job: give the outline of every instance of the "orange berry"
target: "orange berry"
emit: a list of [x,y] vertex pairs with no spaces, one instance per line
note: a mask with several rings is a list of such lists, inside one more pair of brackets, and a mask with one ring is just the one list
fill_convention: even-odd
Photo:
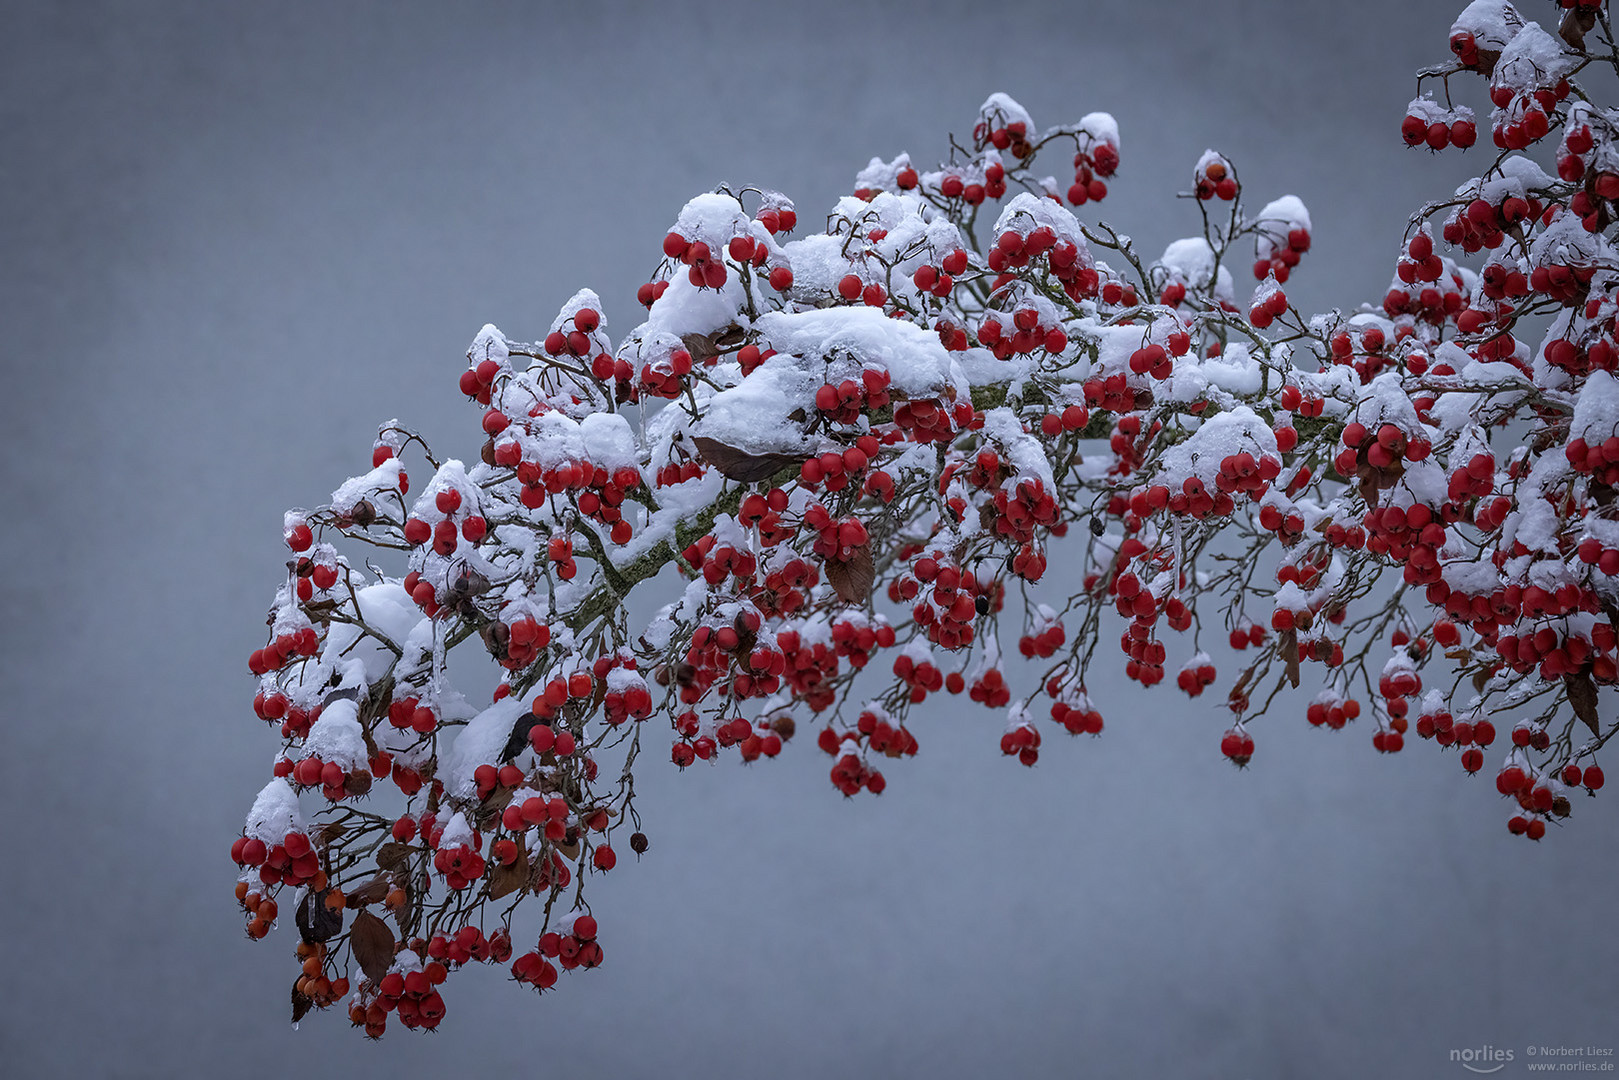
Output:
[[324,902],[327,909],[334,912],[339,911],[344,907],[345,899],[344,895],[339,889],[333,888],[328,892]]
[[311,955],[304,962],[302,968],[306,976],[313,977],[321,973],[323,964],[320,957]]

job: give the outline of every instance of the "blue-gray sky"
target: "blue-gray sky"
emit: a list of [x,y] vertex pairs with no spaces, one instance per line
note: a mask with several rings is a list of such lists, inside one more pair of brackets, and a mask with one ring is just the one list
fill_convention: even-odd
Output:
[[292,928],[254,945],[242,938],[227,850],[275,749],[252,715],[246,666],[283,559],[279,516],[365,466],[376,423],[397,415],[449,453],[474,453],[476,413],[453,392],[466,343],[484,321],[532,338],[579,286],[602,293],[617,335],[635,321],[634,294],[682,202],[723,180],[783,189],[813,224],[873,154],[934,160],[991,90],[1007,90],[1046,125],[1105,108],[1120,119],[1124,166],[1100,212],[1153,251],[1196,226],[1190,206],[1173,200],[1205,146],[1227,152],[1257,195],[1299,194],[1315,214],[1315,247],[1288,291],[1311,309],[1381,297],[1406,212],[1465,177],[1472,162],[1405,151],[1397,132],[1416,66],[1442,58],[1454,3],[933,3],[911,5],[6,4],[0,7],[0,322],[7,389],[0,399],[10,556],[0,572],[5,741],[0,760],[4,916],[13,978],[0,1011],[0,1059],[15,1076],[280,1076],[319,1060],[323,1072],[536,1069],[580,1075],[1462,1076],[1453,1047],[1619,1043],[1613,799],[1583,800],[1573,824],[1538,845],[1508,837],[1494,793],[1425,745],[1382,759],[1362,729],[1329,736],[1286,714],[1257,725],[1255,767],[1240,775],[1217,756],[1220,713],[1163,688],[1093,687],[1109,722],[1102,740],[1049,740],[1033,771],[998,756],[998,718],[963,702],[919,719],[923,754],[892,769],[884,796],[844,802],[809,739],[759,767],[645,768],[638,788],[654,847],[594,890],[608,962],[541,999],[484,970],[455,978],[443,1032],[364,1044],[337,1014],[286,1027]]

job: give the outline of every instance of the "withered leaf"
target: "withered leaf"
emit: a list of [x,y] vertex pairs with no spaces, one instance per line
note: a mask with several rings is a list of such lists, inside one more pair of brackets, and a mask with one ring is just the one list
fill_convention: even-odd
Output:
[[1234,700],[1239,698],[1246,693],[1250,681],[1256,673],[1258,664],[1251,666],[1242,673],[1230,692],[1230,696]]
[[340,911],[334,912],[325,905],[329,890],[311,890],[306,892],[295,913],[295,921],[304,942],[313,944],[327,941],[341,931],[343,919]]
[[329,706],[339,700],[357,701],[361,695],[358,687],[343,687],[329,692],[323,699],[323,706]]
[[402,888],[406,895],[406,902],[393,912],[396,924],[400,927],[401,934],[408,934],[408,928],[413,925],[419,913],[420,897],[416,888],[409,880],[401,880],[396,883],[397,887]]
[[488,893],[491,900],[497,900],[528,885],[530,877],[530,870],[526,848],[519,846],[517,858],[509,865],[496,865],[492,867],[489,874]]
[[1572,50],[1581,53],[1585,52],[1584,36],[1596,25],[1596,13],[1590,10],[1570,9],[1563,16],[1558,29],[1559,35]]
[[738,644],[732,654],[740,658],[751,656],[758,639],[757,631],[753,630],[739,613],[732,626],[738,636]]
[[382,919],[366,911],[361,911],[356,915],[350,931],[350,943],[355,959],[369,980],[374,984],[379,984],[393,963],[395,951],[395,937]]
[[539,722],[532,712],[524,712],[515,722],[500,756],[500,761],[504,763],[511,761],[531,746],[530,735],[532,728]]
[[1577,717],[1589,728],[1594,735],[1600,735],[1600,727],[1597,708],[1597,689],[1590,674],[1564,675],[1565,691]]
[[825,566],[827,579],[841,599],[850,603],[862,603],[870,594],[875,578],[875,569],[868,543],[855,549],[848,561],[826,559]]
[[376,855],[376,862],[379,868],[385,870],[403,871],[407,869],[410,861],[410,848],[402,843],[390,841],[381,845],[378,849]]
[[369,904],[378,903],[385,899],[392,886],[390,877],[384,873],[379,873],[365,884],[354,889],[346,894],[346,907],[359,908]]
[[746,332],[739,326],[734,323],[713,333],[710,337],[716,345],[723,349],[727,349],[741,344],[746,336]]
[[719,355],[722,351],[710,337],[694,333],[689,333],[682,336],[681,340],[691,358],[693,365],[701,365]]
[[1297,688],[1300,683],[1300,666],[1298,642],[1296,632],[1292,630],[1279,633],[1279,652],[1286,666],[1285,673],[1292,687]]
[[556,845],[556,850],[565,860],[572,861],[577,860],[580,854],[580,844],[576,841],[572,843],[562,843]]
[[292,1014],[291,1021],[295,1026],[308,1013],[313,1004],[312,999],[300,992],[295,984],[291,992],[291,1004]]
[[502,633],[497,628],[506,626],[498,620],[485,623],[478,631],[486,649],[495,660],[499,661],[507,658],[507,644]]
[[751,454],[704,436],[697,436],[693,441],[701,457],[727,478],[747,483],[759,482],[769,479],[784,468],[800,466],[805,456],[776,453]]
[[323,849],[341,837],[348,831],[348,827],[341,822],[330,822],[319,827],[310,838],[313,846],[319,849]]
[[518,789],[497,786],[479,805],[479,814],[481,818],[492,814],[497,815],[512,801],[512,797]]

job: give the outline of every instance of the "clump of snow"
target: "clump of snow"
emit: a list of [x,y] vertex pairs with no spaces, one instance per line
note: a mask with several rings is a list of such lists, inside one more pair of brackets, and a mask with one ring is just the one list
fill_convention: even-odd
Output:
[[1457,17],[1451,27],[1450,36],[1465,33],[1472,34],[1479,48],[1499,52],[1513,39],[1524,26],[1523,19],[1512,4],[1501,0],[1473,0]]
[[1005,127],[1015,123],[1022,123],[1028,135],[1034,135],[1034,125],[1028,112],[1017,102],[1005,93],[997,92],[991,94],[980,107],[978,115],[979,121],[990,129]]
[[1582,437],[1589,444],[1599,443],[1619,431],[1619,380],[1606,370],[1597,370],[1590,373],[1576,403],[1570,427],[1570,437]]
[[1294,230],[1312,231],[1312,227],[1309,213],[1304,203],[1296,196],[1289,194],[1272,201],[1264,206],[1255,219],[1261,257],[1269,257],[1271,253],[1289,248],[1289,233]]
[[271,780],[258,794],[246,818],[245,834],[260,840],[270,847],[281,843],[289,832],[302,832],[304,828],[296,794],[287,779],[278,777]]
[[1162,457],[1164,482],[1175,488],[1187,477],[1198,477],[1209,491],[1213,490],[1224,458],[1247,452],[1258,458],[1262,456],[1278,457],[1275,434],[1268,424],[1245,404],[1208,418],[1187,440],[1169,448]]
[[384,491],[398,491],[399,479],[403,469],[403,462],[396,456],[388,459],[365,474],[348,479],[331,494],[332,509],[340,514],[348,514],[363,500]]
[[317,758],[324,762],[335,762],[347,772],[355,772],[366,768],[369,759],[362,727],[358,720],[358,706],[354,700],[339,698],[326,705],[310,729],[303,746],[306,755]]
[[[913,399],[946,396],[952,387],[964,395],[969,388],[935,332],[904,320],[890,318],[880,309],[858,306],[769,313],[760,317],[755,325],[766,341],[780,353],[802,357],[807,371],[824,370],[826,361],[841,354],[850,357],[860,365],[873,366],[889,373],[890,391]],[[762,420],[768,424],[779,424],[787,409]]]
[[513,694],[492,704],[470,719],[460,731],[448,753],[444,754],[445,770],[443,775],[446,791],[452,798],[469,800],[477,797],[477,787],[474,774],[479,765],[498,764],[500,756],[508,741],[517,718],[527,711],[527,705]]

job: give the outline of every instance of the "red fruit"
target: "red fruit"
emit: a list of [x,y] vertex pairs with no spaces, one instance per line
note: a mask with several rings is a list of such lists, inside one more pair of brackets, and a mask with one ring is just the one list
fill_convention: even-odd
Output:
[[529,739],[533,751],[537,754],[543,754],[553,749],[556,741],[556,732],[547,724],[539,723],[530,728]]
[[859,277],[853,274],[847,274],[839,282],[837,287],[839,295],[845,300],[852,302],[860,298],[864,287]]

